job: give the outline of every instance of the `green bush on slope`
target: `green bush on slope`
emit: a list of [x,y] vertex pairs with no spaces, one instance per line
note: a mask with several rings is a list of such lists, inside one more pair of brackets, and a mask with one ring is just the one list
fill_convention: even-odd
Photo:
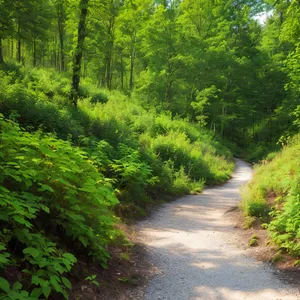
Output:
[[[89,98],[79,102],[79,109],[75,110],[70,107],[66,95],[65,78],[48,70],[33,69],[29,72],[22,69],[16,72],[10,73],[2,71],[2,76],[0,80],[0,110],[7,117],[12,116],[25,128],[30,131],[41,129],[46,132],[54,132],[59,138],[72,140],[74,144],[84,148],[87,152],[96,154],[98,141],[107,142],[107,160],[101,163],[103,171],[107,176],[114,179],[113,186],[121,191],[118,196],[124,208],[132,213],[136,204],[140,205],[162,194],[171,194],[175,195],[201,190],[204,181],[208,183],[219,183],[228,179],[233,168],[233,164],[229,162],[232,156],[229,151],[216,140],[210,132],[196,125],[179,118],[174,119],[167,113],[158,115],[154,111],[145,111],[140,104],[116,91],[111,92],[103,91],[107,98],[104,102],[91,103],[92,97],[101,92],[87,80],[83,83],[84,95]],[[138,164],[145,164],[152,170],[146,183],[140,184],[138,173],[129,175],[133,184],[125,186],[123,175],[114,171],[115,160],[122,161],[121,145],[125,145],[134,153],[138,154]]]
[[[0,148],[0,266],[4,271],[0,278],[1,296],[16,299],[47,297],[52,293],[59,293],[66,297],[70,284],[66,276],[76,262],[76,257],[87,260],[92,259],[104,264],[109,256],[107,245],[121,240],[122,236],[114,227],[116,219],[114,213],[126,218],[144,214],[143,207],[160,197],[201,191],[204,183],[222,182],[229,178],[233,167],[231,154],[209,131],[180,118],[173,119],[168,113],[160,114],[144,110],[140,104],[118,92],[100,91],[87,80],[82,87],[81,96],[88,98],[80,100],[78,110],[73,109],[68,103],[68,93],[69,81],[62,76],[48,70],[35,69],[28,72],[23,68],[10,67],[11,73],[2,71],[0,75],[0,110],[3,115],[0,120],[1,141]],[[15,268],[22,276],[18,279],[8,277],[8,269]]]
[[[16,123],[4,120],[1,115],[0,120],[1,141],[0,150],[0,191],[0,266],[4,269],[14,266],[18,267],[21,274],[21,281],[25,289],[31,291],[33,296],[37,298],[42,294],[47,298],[52,290],[67,296],[66,288],[71,288],[69,281],[64,274],[68,272],[77,260],[70,252],[96,259],[104,264],[109,257],[107,246],[120,234],[112,227],[116,220],[112,213],[112,207],[119,202],[112,192],[110,183],[96,168],[85,152],[77,148],[72,147],[70,143],[56,139],[50,135],[44,135],[38,132],[33,134],[27,133],[21,130]],[[15,283],[13,288],[2,288],[8,295],[12,295],[22,289],[20,283]],[[0,278],[3,285],[7,285],[7,280]]]
[[255,174],[254,178],[248,185],[243,196],[243,207],[246,214],[258,217],[266,217],[271,219],[268,229],[272,240],[283,249],[293,255],[300,256],[300,245],[299,241],[300,235],[300,168],[300,135],[294,137],[282,151],[278,154],[268,163],[257,168]]

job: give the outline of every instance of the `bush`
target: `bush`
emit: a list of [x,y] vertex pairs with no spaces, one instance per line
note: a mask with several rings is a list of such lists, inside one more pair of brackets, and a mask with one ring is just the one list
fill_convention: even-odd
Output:
[[84,134],[84,130],[80,123],[72,117],[72,110],[68,109],[68,107],[63,107],[55,103],[48,101],[46,96],[37,96],[36,92],[25,88],[23,84],[11,84],[11,76],[3,76],[0,80],[0,111],[8,118],[12,113],[20,124],[28,129],[32,129],[36,130],[40,128],[47,132],[55,132],[58,137],[66,139],[70,136],[74,139],[78,139],[79,136]]
[[[103,175],[99,173],[85,152],[67,142],[55,139],[52,135],[44,135],[39,132],[32,134],[21,131],[18,125],[11,121],[5,121],[1,115],[0,120],[1,139],[0,154],[1,160],[0,191],[1,220],[0,233],[0,264],[3,269],[13,266],[20,267],[23,287],[37,298],[42,294],[47,298],[51,291],[60,293],[67,297],[66,289],[71,287],[70,283],[64,274],[70,271],[76,260],[74,256],[82,254],[89,256],[105,264],[109,257],[107,246],[120,234],[112,227],[116,220],[112,213],[112,207],[118,203],[111,189],[111,185]],[[8,286],[3,290],[7,293],[22,292],[22,283],[15,283],[13,288],[9,287],[8,283],[4,278],[0,278],[2,285]],[[22,266],[26,265],[26,271]]]
[[266,203],[262,201],[263,202],[248,201],[247,204],[246,210],[246,214],[251,217],[264,218],[268,217],[269,213],[270,213],[270,209]]
[[[173,119],[170,114],[156,115],[155,111],[147,111],[134,99],[130,99],[119,92],[111,92],[97,89],[88,78],[82,81],[80,95],[87,98],[80,101],[77,111],[68,105],[69,88],[70,84],[64,76],[48,70],[35,69],[28,72],[22,69],[18,73],[18,79],[13,78],[12,74],[2,73],[0,92],[0,108],[7,118],[12,115],[25,128],[30,131],[41,129],[45,132],[53,132],[60,138],[67,140],[71,138],[73,143],[83,148],[97,160],[106,176],[114,178],[113,184],[115,188],[120,190],[118,196],[122,203],[130,201],[141,206],[143,202],[148,202],[151,197],[161,197],[168,194],[179,194],[194,190],[194,184],[202,186],[204,181],[208,183],[219,183],[228,179],[233,169],[233,164],[229,162],[232,157],[228,149],[222,146],[216,138],[206,130],[185,120],[178,118]],[[105,150],[106,160],[102,163],[96,156],[103,157],[103,152],[99,153],[98,149],[99,141],[107,143],[109,150]],[[137,173],[130,179],[128,173],[130,163]],[[138,175],[143,170],[148,170],[149,178]],[[121,144],[130,151],[130,155],[119,149]],[[169,159],[172,163],[172,168],[167,167]],[[173,188],[176,179],[175,186],[180,184],[181,188]]]
[[268,230],[273,241],[282,249],[295,256],[300,256],[300,246],[299,242],[300,232],[300,217],[299,213],[300,209],[300,167],[299,163],[300,151],[300,134],[289,140],[289,141],[282,151],[275,155],[271,155],[272,159],[269,163],[260,166],[256,168],[254,177],[243,194],[243,206],[245,214],[249,216],[264,217],[269,214],[269,223]]

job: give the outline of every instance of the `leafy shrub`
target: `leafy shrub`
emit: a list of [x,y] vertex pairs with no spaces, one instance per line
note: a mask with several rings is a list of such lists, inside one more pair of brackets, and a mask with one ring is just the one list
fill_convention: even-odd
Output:
[[268,206],[266,202],[262,201],[263,202],[248,201],[247,204],[246,211],[247,215],[251,217],[264,218],[268,216],[270,212],[270,208]]
[[77,120],[74,119],[72,115],[72,111],[67,108],[48,101],[46,96],[37,96],[36,92],[25,88],[23,84],[10,84],[11,80],[11,76],[3,76],[0,80],[0,111],[7,117],[13,113],[16,117],[16,119],[23,127],[37,129],[41,127],[48,132],[53,132],[57,133],[58,137],[67,139],[66,138],[71,135],[73,139],[77,139],[79,136],[84,134],[84,130]]
[[0,218],[1,222],[0,231],[0,264],[3,269],[12,266],[21,267],[22,283],[16,282],[12,287],[4,278],[0,278],[2,282],[2,290],[7,294],[24,293],[23,288],[30,291],[31,297],[37,298],[42,294],[47,298],[52,291],[60,293],[67,297],[66,290],[72,287],[65,275],[77,261],[73,254],[66,252],[71,250],[75,255],[80,254],[96,259],[105,264],[109,256],[106,246],[120,234],[112,228],[115,220],[111,210],[118,202],[111,190],[111,186],[107,179],[97,170],[85,152],[76,147],[72,147],[70,143],[55,139],[53,136],[39,133],[30,134],[22,131],[16,123],[4,120],[1,115],[0,122],[1,138],[0,153],[1,160],[0,165],[1,172],[0,179]]
[[94,104],[97,103],[106,103],[108,100],[108,96],[102,92],[98,92],[94,94],[91,97],[91,98],[90,102]]
[[269,226],[270,234],[271,238],[283,249],[289,253],[295,256],[300,257],[300,245],[299,241],[300,231],[300,218],[299,214],[300,208],[300,176],[298,175],[296,180],[287,197],[286,196],[286,201],[282,209],[277,210],[272,221]]
[[259,239],[257,235],[253,234],[251,237],[251,238],[248,244],[249,247],[253,247],[258,246],[259,242]]
[[[83,79],[81,86],[81,97],[88,97],[79,102],[79,107],[76,111],[68,105],[69,81],[62,75],[48,70],[34,69],[29,72],[22,69],[18,72],[19,79],[15,79],[12,74],[2,73],[0,92],[0,109],[7,117],[13,114],[14,118],[26,129],[32,131],[40,128],[45,132],[54,132],[58,137],[66,140],[71,138],[73,143],[84,148],[93,158],[108,177],[114,177],[113,187],[120,190],[118,197],[122,200],[130,201],[139,205],[162,194],[178,194],[193,190],[194,182],[201,187],[203,179],[208,183],[222,182],[228,179],[233,168],[233,164],[227,161],[232,157],[228,149],[222,146],[216,138],[206,130],[185,120],[178,118],[174,118],[169,114],[156,115],[155,110],[147,111],[134,99],[130,99],[119,92],[111,92],[97,89],[89,79]],[[128,181],[126,159],[135,167],[137,172],[133,177],[142,179]],[[95,146],[99,141],[106,142],[109,146],[104,152]],[[137,176],[138,172],[148,169],[152,171],[148,178]],[[120,151],[121,144],[128,148],[135,157],[129,156],[124,152]],[[99,96],[102,103],[91,104]],[[164,162],[172,161],[172,169]],[[175,187],[180,180],[181,188],[174,188],[175,179]],[[101,162],[105,151],[106,160]],[[88,138],[91,142],[82,142]],[[119,163],[119,169],[113,168]]]
[[269,215],[271,218],[268,228],[272,240],[282,249],[296,256],[300,257],[300,246],[299,242],[300,232],[300,218],[299,214],[300,208],[300,167],[299,163],[300,151],[300,136],[296,135],[295,137],[289,140],[287,145],[268,163],[257,168],[253,180],[249,183],[247,188],[243,195],[243,207],[246,215],[254,215],[260,217],[267,214],[270,211]]
[[276,156],[278,153],[279,152],[271,152],[266,156],[265,160],[268,162],[272,161]]

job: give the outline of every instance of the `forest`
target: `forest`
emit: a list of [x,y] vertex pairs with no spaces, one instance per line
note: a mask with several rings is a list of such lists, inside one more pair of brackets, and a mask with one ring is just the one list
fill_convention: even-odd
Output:
[[260,163],[253,180],[243,192],[242,208],[249,227],[258,217],[270,233],[270,237],[280,250],[300,259],[300,218],[299,214],[300,182],[300,5],[298,0],[45,0],[0,0],[0,299],[41,299],[67,297],[74,281],[74,270],[79,261],[98,264],[104,269],[110,257],[109,247],[130,244],[119,225],[145,215],[153,206],[181,195],[200,193],[205,185],[221,184],[229,179],[234,168],[233,156]]

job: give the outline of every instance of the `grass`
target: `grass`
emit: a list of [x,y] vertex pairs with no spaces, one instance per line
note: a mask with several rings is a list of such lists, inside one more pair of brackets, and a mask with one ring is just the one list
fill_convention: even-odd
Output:
[[267,227],[271,238],[278,246],[281,249],[296,257],[300,257],[300,246],[299,242],[300,230],[300,217],[299,213],[300,209],[300,135],[297,135],[288,142],[288,144],[277,154],[272,153],[263,164],[255,168],[255,175],[253,179],[244,190],[243,195],[242,205],[246,218],[255,217],[261,219],[264,223],[268,223]]

